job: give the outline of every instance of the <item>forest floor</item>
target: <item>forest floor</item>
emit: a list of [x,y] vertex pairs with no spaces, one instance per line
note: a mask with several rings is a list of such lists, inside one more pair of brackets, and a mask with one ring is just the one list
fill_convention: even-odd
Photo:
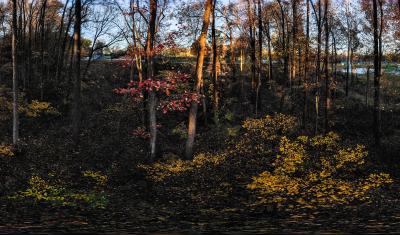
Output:
[[[178,174],[166,176],[166,181],[154,181],[152,171],[146,171],[147,140],[132,137],[131,132],[142,121],[138,111],[111,90],[124,85],[123,75],[115,73],[103,74],[94,80],[84,81],[84,119],[81,143],[76,147],[69,138],[69,122],[68,118],[47,116],[32,119],[21,118],[21,144],[12,157],[3,157],[0,161],[0,233],[60,233],[81,232],[123,234],[142,233],[210,233],[214,232],[231,234],[248,233],[278,233],[282,234],[301,233],[362,233],[381,234],[400,233],[400,179],[398,153],[400,139],[396,136],[400,127],[400,110],[393,110],[383,113],[384,147],[378,152],[371,147],[370,124],[370,111],[361,104],[363,83],[356,83],[352,89],[354,100],[349,101],[338,95],[331,119],[331,129],[339,133],[343,139],[366,145],[369,152],[368,163],[376,170],[389,173],[394,182],[371,194],[371,200],[312,208],[256,203],[259,196],[248,190],[247,186],[253,176],[263,171],[262,167],[269,162],[258,164],[259,159],[248,156],[228,162],[202,165],[199,169],[181,170],[176,168]],[[227,117],[221,126],[206,125],[200,120],[196,151],[216,154],[227,141],[236,138],[226,134],[227,130],[233,130],[242,124],[243,118],[239,112],[228,110],[239,110],[233,97],[231,104],[224,107],[225,114],[229,111],[235,118]],[[160,163],[175,160],[182,154],[184,139],[181,129],[187,119],[184,114],[169,114],[160,118]],[[262,114],[285,113],[298,113],[300,99],[278,96],[264,89]],[[106,71],[109,65],[103,64],[95,69]],[[174,167],[185,167],[185,163],[178,162]],[[235,97],[235,91],[225,91]],[[0,141],[10,140],[8,135]],[[223,102],[230,103],[227,97]],[[232,164],[237,164],[226,170]]]

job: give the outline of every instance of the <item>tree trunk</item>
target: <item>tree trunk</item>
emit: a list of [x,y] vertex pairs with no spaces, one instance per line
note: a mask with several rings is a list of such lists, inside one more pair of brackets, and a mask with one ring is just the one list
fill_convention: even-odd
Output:
[[316,100],[315,107],[316,111],[315,112],[315,134],[319,133],[318,132],[319,112],[319,107],[320,93],[319,95],[320,90],[321,70],[321,54],[322,34],[322,21],[321,17],[322,13],[321,4],[321,0],[318,0],[318,16],[315,17],[319,20],[317,20],[318,31],[317,40],[318,45],[317,46],[317,56],[316,77],[316,83],[315,102]]
[[[157,8],[158,0],[150,0],[150,7],[149,5],[150,12],[150,16],[148,30],[146,48],[147,70],[147,79],[154,79],[155,74],[153,49],[154,45],[155,37],[155,29],[157,13]],[[153,162],[156,156],[156,144],[157,134],[156,111],[156,105],[157,99],[156,94],[154,90],[149,90],[148,95],[149,120],[150,138],[150,157],[149,162]]]
[[373,24],[374,46],[374,101],[373,124],[373,129],[375,144],[378,147],[380,147],[381,141],[381,130],[380,125],[381,127],[380,100],[380,65],[381,63],[380,58],[378,26],[378,17],[377,0],[373,0]]
[[215,14],[216,0],[213,0],[212,15],[212,49],[213,53],[212,64],[212,74],[213,94],[213,115],[214,123],[217,124],[219,123],[219,119],[218,115],[219,109],[219,94],[218,81],[217,64],[217,60],[218,56],[217,47],[216,37],[215,22],[216,21]]
[[55,75],[56,83],[58,80],[58,71],[57,69],[61,59],[60,57],[61,51],[61,44],[62,35],[64,28],[65,16],[67,8],[67,6],[69,2],[69,0],[66,0],[65,4],[63,8],[60,25],[59,27],[60,27],[58,32],[56,48],[57,51],[56,56],[55,67],[56,65],[56,71]]
[[366,86],[365,101],[367,108],[369,104],[368,104],[369,102],[368,101],[369,91],[370,87],[369,89],[370,77],[370,67],[368,67],[367,70],[367,79]]
[[44,85],[46,78],[45,73],[46,75],[45,68],[45,60],[44,56],[45,44],[45,35],[46,37],[45,30],[45,20],[47,4],[47,0],[43,0],[43,3],[41,8],[40,25],[40,54],[41,58],[40,73],[40,99],[43,100],[44,98]]
[[235,54],[233,34],[232,29],[229,30],[229,34],[230,46],[229,44],[230,50],[230,61],[232,73],[232,77],[236,82],[236,67],[235,60],[236,62]]
[[268,43],[267,41],[268,49],[268,72],[269,88],[271,88],[271,84],[273,79],[272,63],[272,59],[271,42],[270,27],[270,23],[268,18],[267,25],[267,37]]
[[28,43],[27,50],[26,55],[27,53],[26,64],[27,62],[26,69],[26,88],[29,88],[30,86],[31,77],[32,71],[32,40],[33,22],[33,3],[32,1],[29,7],[29,14],[28,33]]
[[143,80],[142,66],[141,57],[138,47],[137,42],[136,31],[136,27],[135,14],[136,12],[133,6],[132,7],[133,1],[131,2],[132,12],[132,33],[133,47],[133,51],[135,59],[136,66],[138,74],[138,78],[139,82],[142,82]]
[[67,25],[65,30],[63,39],[61,47],[61,51],[60,54],[58,62],[57,60],[56,75],[56,80],[59,80],[61,75],[61,72],[64,66],[64,62],[65,58],[64,57],[68,39],[69,31],[72,21],[72,17],[73,7],[71,7],[69,13],[69,15]]
[[[200,94],[201,87],[202,81],[203,66],[206,44],[206,38],[209,25],[212,5],[212,0],[206,0],[204,13],[202,30],[198,40],[199,44],[199,49],[197,58],[196,69],[196,78],[195,87],[194,91],[198,94]],[[193,148],[196,132],[196,127],[198,106],[198,102],[192,102],[190,109],[189,115],[188,134],[188,138],[186,144],[185,153],[186,159],[191,159],[193,154]]]
[[79,142],[80,129],[81,123],[81,78],[80,74],[81,50],[81,0],[75,0],[75,14],[74,37],[74,44],[73,51],[75,68],[74,69],[73,97],[72,122],[72,134],[74,142],[77,143]]
[[349,91],[349,84],[351,65],[350,60],[351,42],[351,29],[349,7],[349,3],[351,2],[347,2],[346,8],[347,16],[346,15],[348,33],[347,38],[347,55],[346,78],[345,91],[346,97],[348,97]]
[[329,6],[329,0],[325,0],[325,11],[324,16],[325,22],[325,59],[324,64],[325,68],[325,116],[324,127],[325,133],[327,133],[329,128],[329,121],[328,116],[329,114],[330,92],[329,63],[329,31],[330,33],[328,20]]
[[281,0],[277,0],[280,8],[281,16],[281,21],[282,39],[282,48],[284,55],[284,71],[285,81],[287,81],[289,82],[289,86],[291,89],[291,85],[292,81],[290,80],[291,78],[289,74],[289,64],[288,66],[289,58],[289,54],[287,49],[287,45],[286,41],[287,41],[286,37],[285,24],[285,14],[283,6]]
[[[254,10],[255,12],[255,5],[254,7],[251,3],[252,0],[247,0],[248,6],[248,15],[249,23],[250,43],[250,47],[251,67],[251,78],[252,96],[254,97],[254,95],[256,91],[256,44],[255,35],[255,21],[254,19],[255,15]],[[253,98],[251,102],[255,102],[255,99]]]
[[263,36],[262,31],[263,33],[262,14],[262,7],[261,0],[258,0],[258,34],[259,48],[259,52],[258,71],[258,76],[256,92],[255,112],[256,118],[258,115],[258,111],[259,107],[261,107],[260,91],[261,86],[261,82],[263,71],[262,62]]
[[304,129],[306,126],[307,119],[308,105],[308,101],[307,103],[308,97],[308,75],[309,55],[309,51],[310,31],[310,1],[306,0],[306,42],[305,57],[304,70],[303,89],[303,110],[302,125]]
[[13,0],[12,3],[12,27],[11,25],[12,31],[12,70],[13,92],[13,145],[17,145],[19,137],[19,129],[18,108],[18,85],[17,68],[18,64],[17,57],[17,48],[18,44],[17,39],[17,0]]
[[292,13],[293,17],[292,34],[292,54],[291,58],[292,62],[291,69],[291,81],[293,81],[293,83],[296,79],[296,51],[298,42],[297,37],[297,23],[298,25],[297,18],[297,1],[299,0],[293,0],[292,3]]

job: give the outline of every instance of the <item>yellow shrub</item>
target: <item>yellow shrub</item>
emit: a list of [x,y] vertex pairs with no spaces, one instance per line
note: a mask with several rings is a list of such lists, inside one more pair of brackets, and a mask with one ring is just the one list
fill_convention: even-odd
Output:
[[294,131],[297,127],[297,121],[294,117],[282,114],[277,114],[273,116],[268,115],[263,118],[259,119],[249,119],[243,122],[243,127],[246,131],[246,134],[251,136],[259,141],[260,138],[268,140],[274,140],[280,138],[280,136],[289,134],[289,133]]
[[212,167],[221,163],[229,156],[225,153],[217,154],[204,153],[200,153],[194,157],[191,161],[174,158],[168,159],[164,161],[157,162],[150,165],[140,165],[139,167],[147,171],[149,179],[155,181],[161,181],[171,176],[175,176],[183,173],[191,171],[197,168],[206,167]]
[[102,175],[100,172],[86,171],[82,173],[86,177],[93,178],[96,182],[96,187],[91,188],[75,189],[69,188],[67,183],[60,179],[58,179],[54,172],[48,173],[49,179],[44,179],[40,176],[34,175],[28,180],[29,187],[24,191],[20,191],[13,195],[7,198],[15,200],[22,199],[31,199],[38,201],[50,203],[56,205],[63,205],[74,206],[81,202],[88,204],[92,207],[97,208],[103,208],[107,205],[108,201],[103,189],[107,181],[107,176]]
[[293,133],[297,128],[297,121],[294,117],[286,115],[281,114],[277,114],[273,116],[268,115],[263,118],[259,119],[249,119],[245,121],[242,126],[244,128],[244,132],[237,141],[236,139],[232,150],[242,155],[267,155],[271,154],[271,144],[273,144],[277,141],[279,141],[282,135],[289,135]]
[[42,102],[35,100],[33,100],[30,104],[29,103],[25,109],[25,114],[29,117],[38,117],[43,114],[57,115],[61,115],[60,114],[55,108],[51,106],[51,103],[47,102]]
[[282,137],[280,143],[279,148],[279,152],[273,165],[277,168],[275,168],[275,173],[281,173],[279,174],[286,173],[284,174],[294,173],[297,169],[298,171],[298,166],[302,164],[303,163],[303,159],[305,155],[305,151],[303,145],[297,142],[293,142],[289,141],[286,137]]
[[100,171],[84,171],[83,174],[83,176],[90,178],[94,181],[96,182],[96,184],[103,186],[107,184],[108,180],[108,178],[105,174],[104,176]]
[[14,154],[12,150],[12,147],[8,145],[6,145],[0,144],[0,156],[3,156],[10,157],[14,156]]
[[343,148],[339,142],[340,138],[336,133],[329,133],[326,135],[321,135],[311,138],[303,137],[299,137],[295,140],[290,140],[286,137],[282,137],[279,145],[279,149],[273,162],[274,170],[271,172],[266,171],[253,178],[252,182],[247,185],[248,189],[257,191],[264,197],[260,202],[274,203],[281,202],[293,203],[301,207],[330,206],[340,204],[346,204],[356,200],[368,200],[371,192],[382,186],[392,182],[391,177],[387,174],[382,173],[372,174],[366,177],[360,177],[352,174],[355,169],[359,169],[364,164],[367,153],[364,146],[358,145],[353,148]]

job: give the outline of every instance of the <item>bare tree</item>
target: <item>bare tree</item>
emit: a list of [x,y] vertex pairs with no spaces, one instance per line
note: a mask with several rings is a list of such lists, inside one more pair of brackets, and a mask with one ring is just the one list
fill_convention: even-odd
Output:
[[[103,6],[99,5],[95,6],[96,10],[93,14],[93,19],[88,20],[88,28],[94,29],[91,47],[89,51],[89,55],[85,69],[83,73],[83,78],[85,78],[91,64],[93,56],[96,51],[102,50],[106,48],[119,41],[122,33],[120,32],[113,35],[109,32],[113,29],[114,25],[112,24],[116,16],[114,7],[107,4]],[[105,43],[98,45],[99,39],[104,36],[110,36],[109,40]]]

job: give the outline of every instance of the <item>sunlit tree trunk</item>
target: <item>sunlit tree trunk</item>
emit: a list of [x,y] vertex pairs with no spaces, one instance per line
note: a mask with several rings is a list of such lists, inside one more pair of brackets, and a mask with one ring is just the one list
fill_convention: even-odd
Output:
[[308,110],[308,83],[309,81],[308,76],[309,56],[309,51],[310,31],[310,0],[306,0],[306,31],[305,60],[304,67],[303,92],[303,117],[302,124],[304,129],[306,127],[306,123]]
[[134,55],[136,63],[136,67],[138,74],[138,78],[139,82],[142,82],[143,80],[142,64],[140,52],[138,46],[138,42],[137,44],[138,39],[136,35],[136,30],[137,32],[136,25],[135,15],[136,11],[135,8],[133,5],[133,0],[132,0],[131,4],[132,10],[132,35],[133,45]]
[[293,19],[292,26],[292,49],[291,62],[292,60],[291,67],[291,81],[293,81],[293,83],[296,79],[296,53],[298,41],[297,37],[297,26],[298,22],[297,10],[298,0],[292,0],[292,15]]
[[230,62],[231,66],[232,74],[233,79],[236,79],[236,61],[235,52],[233,34],[231,27],[229,30],[229,36],[230,46],[229,44],[230,50]]
[[[194,91],[198,94],[200,94],[203,77],[203,68],[204,58],[206,46],[206,38],[209,25],[210,21],[210,17],[212,5],[212,0],[206,0],[205,4],[202,29],[198,40],[199,46],[196,67],[196,73],[195,71],[196,78]],[[188,134],[188,138],[186,144],[185,155],[187,159],[191,159],[193,154],[193,148],[196,132],[196,127],[198,106],[198,102],[192,102],[189,113]]]
[[213,115],[214,123],[217,124],[219,123],[218,113],[219,111],[219,94],[218,81],[217,64],[218,54],[217,50],[216,33],[215,24],[216,20],[215,15],[216,0],[213,0],[212,15],[212,50],[213,54],[212,61],[212,74],[213,94]]

